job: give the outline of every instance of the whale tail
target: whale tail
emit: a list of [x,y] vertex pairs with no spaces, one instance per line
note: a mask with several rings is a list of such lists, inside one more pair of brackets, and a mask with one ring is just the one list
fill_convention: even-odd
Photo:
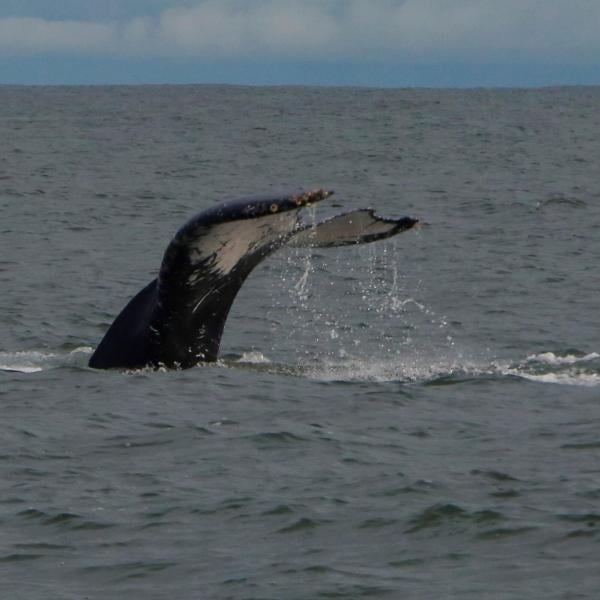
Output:
[[216,360],[226,319],[237,293],[252,270],[270,254],[282,246],[309,247],[327,247],[366,243],[386,238],[411,228],[418,222],[408,217],[397,219],[379,217],[369,208],[338,215],[314,225],[300,223],[298,212],[304,207],[323,200],[334,193],[323,189],[311,192],[280,196],[258,196],[218,205],[195,216],[180,229],[166,249],[158,277],[149,284],[130,301],[114,321],[90,359],[89,366],[96,368],[134,368],[149,367],[185,368]]

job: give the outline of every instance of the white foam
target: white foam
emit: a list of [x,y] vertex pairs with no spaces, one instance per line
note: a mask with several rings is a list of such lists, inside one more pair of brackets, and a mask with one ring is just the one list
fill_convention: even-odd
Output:
[[562,355],[550,351],[530,355],[523,361],[517,365],[498,365],[500,372],[506,374],[537,382],[564,385],[584,386],[588,387],[600,385],[600,373],[597,366],[593,362],[600,358],[600,354],[595,352],[579,355],[566,353]]
[[470,364],[460,364],[454,361],[447,360],[437,361],[429,361],[421,358],[404,361],[400,358],[389,360],[366,361],[359,359],[351,359],[340,361],[325,360],[314,366],[309,366],[302,370],[310,379],[321,381],[392,382],[421,383],[460,373],[467,375],[486,373],[490,371]]
[[[499,362],[474,362],[459,356],[452,358],[434,358],[430,356],[395,356],[391,359],[369,360],[359,357],[345,356],[337,360],[325,358],[316,362],[300,364],[293,367],[275,364],[260,351],[247,351],[235,362],[240,365],[270,365],[269,369],[274,373],[294,374],[318,381],[426,383],[440,378],[463,377],[467,378],[509,376],[545,384],[593,387],[600,385],[600,371],[596,365],[588,363],[600,359],[600,354],[593,352],[579,356],[572,354],[559,355],[552,352],[545,352],[528,356],[519,363]],[[0,352],[0,370],[33,373],[61,367],[84,366],[93,349],[83,345],[69,352],[46,352],[37,350],[10,352]]]
[[0,370],[27,373],[34,373],[64,366],[74,366],[81,363],[81,354],[88,355],[92,353],[93,349],[91,347],[83,346],[66,353],[48,352],[35,350],[11,352],[0,352]]
[[581,362],[586,362],[600,358],[600,354],[593,352],[582,356],[578,356],[571,354],[567,354],[563,356],[558,355],[552,352],[543,352],[545,353],[536,354],[528,356],[526,360],[529,362],[535,362],[544,363],[550,365],[570,365]]
[[322,381],[355,381],[424,383],[438,379],[456,377],[460,378],[499,377],[511,376],[541,383],[590,387],[600,385],[600,373],[596,367],[591,367],[585,364],[600,357],[596,352],[580,356],[570,355],[559,356],[552,353],[542,353],[530,356],[520,363],[498,362],[480,362],[468,360],[463,357],[434,359],[422,356],[410,358],[399,356],[392,360],[365,361],[357,358],[346,358],[340,361],[324,360],[318,364],[304,367],[301,372],[309,378]]
[[600,384],[600,375],[593,373],[569,372],[537,374],[524,372],[517,369],[509,369],[505,373],[525,379],[537,382],[564,385],[593,387]]
[[244,352],[237,362],[241,363],[252,364],[268,364],[272,362],[266,356],[260,352],[256,351],[252,351],[248,352]]

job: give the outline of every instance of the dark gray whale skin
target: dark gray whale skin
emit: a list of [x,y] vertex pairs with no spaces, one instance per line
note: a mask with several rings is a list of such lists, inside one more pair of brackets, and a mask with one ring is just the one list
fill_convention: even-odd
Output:
[[128,303],[112,324],[90,359],[89,366],[96,369],[189,368],[204,362],[216,361],[226,320],[233,302],[244,281],[255,267],[270,254],[284,245],[326,247],[370,242],[392,236],[413,227],[418,221],[408,217],[397,219],[379,217],[369,208],[342,214],[313,225],[305,225],[299,218],[300,209],[328,198],[334,192],[319,189],[314,191],[266,196],[253,196],[217,205],[194,216],[176,234],[165,251],[159,274]]

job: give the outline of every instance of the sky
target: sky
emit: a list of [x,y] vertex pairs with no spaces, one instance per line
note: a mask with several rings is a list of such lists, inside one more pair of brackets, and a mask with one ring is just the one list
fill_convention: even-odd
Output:
[[0,84],[112,84],[215,83],[265,85],[348,85],[383,87],[531,87],[553,85],[600,85],[600,0],[0,0]]

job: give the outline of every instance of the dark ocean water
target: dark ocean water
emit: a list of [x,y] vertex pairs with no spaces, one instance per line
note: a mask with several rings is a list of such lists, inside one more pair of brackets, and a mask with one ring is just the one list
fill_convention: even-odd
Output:
[[[14,599],[251,599],[384,598],[597,599],[600,587],[600,88],[462,91],[200,87],[0,88],[0,597]],[[267,260],[245,284],[228,321],[220,363],[179,372],[102,372],[86,367],[92,349],[127,300],[154,276],[169,238],[188,217],[224,198],[303,186],[336,188],[333,203],[316,208],[318,216],[371,205],[384,214],[419,217],[427,225],[381,244],[319,251],[284,250]]]

